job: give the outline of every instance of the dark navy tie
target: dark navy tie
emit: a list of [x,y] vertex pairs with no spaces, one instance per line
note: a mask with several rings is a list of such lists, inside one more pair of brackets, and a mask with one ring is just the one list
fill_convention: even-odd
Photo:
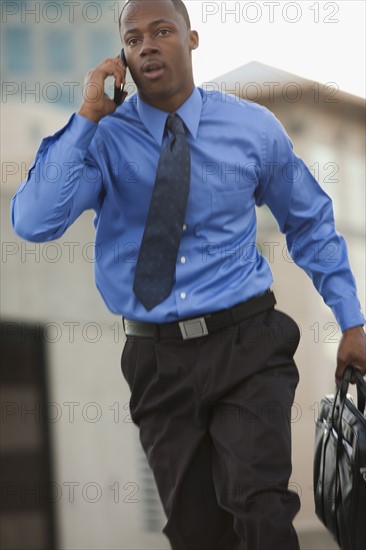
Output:
[[190,162],[190,152],[185,136],[185,131],[182,120],[177,114],[167,116],[166,127],[173,135],[160,157],[150,207],[137,262],[133,290],[140,301],[148,311],[168,297],[172,289],[177,259],[185,217],[186,208],[189,192],[191,167]]

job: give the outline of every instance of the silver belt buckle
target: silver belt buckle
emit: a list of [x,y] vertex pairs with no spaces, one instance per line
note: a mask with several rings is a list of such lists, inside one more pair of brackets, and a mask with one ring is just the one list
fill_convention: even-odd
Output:
[[204,317],[199,317],[201,318],[192,319],[184,321],[179,322],[180,331],[184,340],[202,337],[209,334],[206,323]]

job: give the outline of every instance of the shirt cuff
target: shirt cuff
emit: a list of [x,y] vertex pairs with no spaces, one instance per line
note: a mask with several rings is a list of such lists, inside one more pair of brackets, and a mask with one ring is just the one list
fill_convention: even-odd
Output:
[[347,329],[358,326],[363,326],[366,322],[366,320],[361,308],[358,298],[354,296],[350,296],[352,297],[348,297],[343,301],[338,302],[331,308],[335,318],[340,327],[342,332]]

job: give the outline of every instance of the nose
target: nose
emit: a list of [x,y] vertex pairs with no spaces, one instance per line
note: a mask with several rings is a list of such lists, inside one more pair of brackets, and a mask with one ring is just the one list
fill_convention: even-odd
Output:
[[144,57],[144,56],[156,53],[158,52],[158,48],[155,41],[153,37],[149,36],[144,38],[141,47],[140,52],[140,56]]

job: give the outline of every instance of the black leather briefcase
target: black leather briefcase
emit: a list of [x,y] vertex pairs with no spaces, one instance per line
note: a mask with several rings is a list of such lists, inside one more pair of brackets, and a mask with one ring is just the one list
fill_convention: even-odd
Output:
[[[327,396],[322,399],[316,426],[314,462],[314,490],[315,510],[316,514],[336,540],[342,550],[366,550],[366,418],[365,413],[366,383],[358,370],[348,366],[345,372],[341,384],[338,389],[335,396]],[[357,407],[347,395],[348,387],[353,373],[357,384]]]

